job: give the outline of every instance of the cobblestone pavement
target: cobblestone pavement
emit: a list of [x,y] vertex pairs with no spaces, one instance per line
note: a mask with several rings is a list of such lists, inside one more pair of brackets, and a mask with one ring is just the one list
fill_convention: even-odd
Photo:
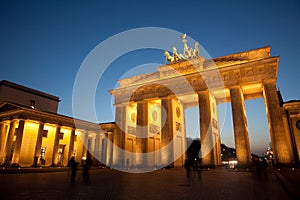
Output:
[[176,168],[177,169],[161,170],[149,173],[136,174],[119,172],[114,170],[105,169],[93,170],[90,171],[90,180],[87,184],[82,182],[82,173],[78,171],[75,183],[71,184],[69,180],[69,172],[26,173],[16,174],[5,174],[0,177],[0,199],[99,199],[149,199],[153,200],[158,199],[178,199],[182,200],[187,199],[220,199],[224,200],[229,199],[253,199],[257,200],[264,199],[278,199],[283,200],[292,198],[282,186],[280,182],[273,172],[269,172],[266,176],[257,176],[247,171],[236,171],[223,168],[219,168],[211,170],[192,173],[188,179],[184,169]]

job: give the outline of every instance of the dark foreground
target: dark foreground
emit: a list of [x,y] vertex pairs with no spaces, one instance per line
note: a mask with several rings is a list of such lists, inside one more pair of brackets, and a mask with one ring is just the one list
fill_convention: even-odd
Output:
[[82,173],[78,172],[75,183],[71,185],[69,172],[26,173],[16,174],[5,174],[0,176],[0,199],[144,199],[181,199],[244,199],[253,199],[257,200],[262,199],[297,199],[284,186],[275,174],[273,170],[269,170],[266,177],[262,173],[260,177],[247,171],[238,171],[222,168],[212,170],[202,171],[199,173],[193,172],[188,179],[184,169],[179,169],[161,170],[149,173],[137,174],[124,173],[113,170],[104,169],[94,170],[90,170],[90,179],[88,183],[82,182]]

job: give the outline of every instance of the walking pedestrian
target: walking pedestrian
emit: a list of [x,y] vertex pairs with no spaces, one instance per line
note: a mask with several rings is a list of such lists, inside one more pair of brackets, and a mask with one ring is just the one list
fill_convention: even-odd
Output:
[[69,162],[69,163],[71,170],[71,183],[74,183],[75,181],[75,179],[77,171],[77,167],[78,163],[75,161],[75,157],[73,156],[72,156]]

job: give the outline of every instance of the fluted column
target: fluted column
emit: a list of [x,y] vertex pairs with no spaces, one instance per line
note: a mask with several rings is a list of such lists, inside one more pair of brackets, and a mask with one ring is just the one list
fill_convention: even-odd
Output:
[[251,157],[250,144],[248,134],[248,130],[244,100],[244,96],[240,87],[236,87],[230,88],[230,93],[232,109],[233,122],[234,128],[234,132],[236,151],[236,155],[238,163],[239,166],[244,167],[249,167],[251,164]]
[[61,127],[59,125],[56,127],[56,131],[55,136],[53,149],[52,160],[52,166],[56,166],[57,164],[58,149],[59,145],[59,135],[61,131]]
[[212,119],[211,106],[211,102],[210,95],[208,90],[204,91],[202,91],[198,93],[199,110],[200,122],[200,135],[201,147],[202,163],[204,166],[215,167],[217,166],[217,160],[215,152],[215,148],[216,142],[214,141],[214,137],[212,129]]
[[69,150],[68,155],[68,160],[70,160],[73,155],[74,149],[75,132],[77,130],[74,128],[72,128],[70,136]]
[[40,122],[39,125],[37,137],[35,151],[34,157],[34,161],[33,166],[37,166],[39,158],[40,158],[41,152],[42,143],[43,135],[44,127],[44,123]]
[[161,108],[165,110],[165,112],[161,111],[161,120],[162,120],[161,124],[162,128],[161,133],[161,154],[162,152],[161,158],[161,162],[164,166],[168,165],[172,166],[174,163],[174,153],[173,134],[174,130],[173,123],[173,117],[172,100],[171,98],[161,99]]
[[137,103],[137,119],[136,138],[136,152],[141,154],[137,156],[136,160],[136,164],[139,166],[147,166],[148,162],[147,161],[148,157],[147,159],[146,153],[148,152],[148,102],[144,101]]
[[22,143],[23,135],[25,120],[20,120],[19,123],[16,136],[16,140],[14,153],[13,158],[13,163],[19,164],[17,163],[19,163],[20,153]]
[[17,121],[11,121],[6,143],[5,148],[5,159],[4,163],[7,165],[9,165],[11,161],[13,150],[12,148],[13,140],[15,132],[15,127],[17,123]]
[[272,144],[272,148],[274,152],[274,158],[275,164],[286,164],[288,165],[292,163],[293,157],[291,148],[288,144],[288,140],[290,140],[285,133],[283,121],[282,116],[280,110],[280,105],[278,97],[278,95],[275,82],[267,82],[263,84],[264,101],[265,99],[266,110],[268,121],[270,131],[270,135]]

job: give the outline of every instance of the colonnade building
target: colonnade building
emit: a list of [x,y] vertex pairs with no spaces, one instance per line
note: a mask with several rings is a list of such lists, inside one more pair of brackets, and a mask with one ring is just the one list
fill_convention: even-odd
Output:
[[231,102],[235,144],[237,160],[240,166],[249,166],[251,162],[251,156],[246,113],[244,102],[249,99],[260,98],[264,99],[274,157],[275,164],[292,165],[299,165],[300,151],[300,101],[283,102],[276,87],[279,60],[279,56],[270,56],[270,46],[256,49],[207,60],[200,56],[191,59],[174,62],[158,67],[156,72],[119,80],[120,87],[109,91],[115,97],[116,116],[114,123],[99,124],[77,119],[75,124],[74,119],[57,113],[59,98],[39,91],[6,81],[0,81],[0,162],[4,165],[34,166],[38,165],[53,166],[66,166],[72,155],[78,161],[85,159],[88,151],[95,157],[94,164],[100,163],[111,166],[182,166],[185,160],[186,144],[185,109],[191,107],[199,107],[199,115],[201,151],[203,165],[215,167],[221,164],[220,135],[218,115],[218,105],[227,102]]
[[[76,128],[73,118],[58,114],[57,113],[59,98],[55,96],[29,88],[4,80],[0,82],[0,161],[2,165],[9,166],[19,166],[23,167],[36,166],[67,166],[69,160],[73,155],[78,162],[87,157],[87,149],[95,156],[105,157],[105,164],[110,164],[112,157],[112,146],[107,146],[105,141],[110,137],[111,141],[114,130],[114,123],[102,124],[97,124],[81,120],[76,120],[76,125],[81,128]],[[94,164],[97,164],[97,160],[94,158]]]

